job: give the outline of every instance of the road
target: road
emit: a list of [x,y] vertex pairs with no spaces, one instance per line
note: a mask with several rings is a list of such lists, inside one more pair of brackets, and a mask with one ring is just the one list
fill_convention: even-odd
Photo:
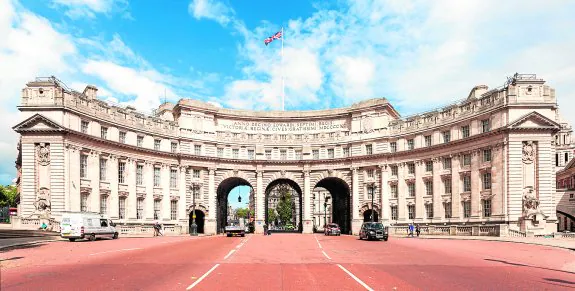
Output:
[[391,238],[388,242],[376,241],[360,241],[351,236],[327,237],[321,235],[275,234],[271,236],[251,235],[244,238],[210,237],[171,237],[106,240],[91,242],[55,242],[25,249],[16,249],[0,253],[1,265],[0,290],[251,290],[486,290],[548,290],[575,289],[575,252],[563,249],[532,245],[486,241],[438,240]]

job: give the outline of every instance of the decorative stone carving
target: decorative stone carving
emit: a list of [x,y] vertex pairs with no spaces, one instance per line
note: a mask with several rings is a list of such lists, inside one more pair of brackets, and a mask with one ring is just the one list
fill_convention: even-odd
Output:
[[281,177],[284,177],[285,179],[286,175],[286,171],[285,170],[281,170],[280,173]]
[[525,187],[524,191],[523,200],[523,207],[524,215],[527,215],[526,216],[532,212],[536,212],[538,210],[539,206],[539,200],[536,196],[534,192],[535,190],[531,187]]
[[36,145],[37,160],[40,165],[45,166],[49,165],[50,163],[50,145],[46,143],[40,143]]
[[34,203],[34,205],[38,214],[42,215],[49,216],[49,215],[51,211],[51,194],[49,189],[45,187],[42,187],[38,190],[36,200]]
[[522,157],[523,163],[528,164],[532,163],[534,159],[534,151],[533,142],[531,141],[525,141],[527,142],[523,142],[523,155]]
[[216,170],[216,168],[209,168],[208,171],[209,175],[214,175]]
[[335,172],[334,173],[334,169],[328,169],[328,175],[331,177],[333,177]]
[[304,177],[309,177],[310,175],[310,170],[305,170],[303,171]]

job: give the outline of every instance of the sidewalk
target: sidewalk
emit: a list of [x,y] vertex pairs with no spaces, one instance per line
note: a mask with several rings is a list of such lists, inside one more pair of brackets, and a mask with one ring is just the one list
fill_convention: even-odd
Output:
[[[567,249],[575,251],[575,239],[555,238],[536,238],[514,237],[501,237],[479,236],[452,236],[430,235],[421,235],[413,238],[426,239],[440,239],[463,240],[474,240],[495,241],[530,244],[555,247]],[[397,238],[411,238],[406,236],[391,236]]]

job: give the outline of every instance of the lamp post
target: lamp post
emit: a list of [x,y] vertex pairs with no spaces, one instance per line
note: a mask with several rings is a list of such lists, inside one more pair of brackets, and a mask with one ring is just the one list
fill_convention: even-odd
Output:
[[376,185],[372,184],[369,189],[371,193],[371,212],[371,222],[374,222],[374,197]]
[[326,195],[324,192],[324,229],[325,231],[325,227],[327,224],[327,203],[330,197],[326,197]]
[[195,209],[196,205],[195,201],[196,191],[199,186],[198,184],[194,183],[191,187],[193,199],[192,206],[192,223],[190,227],[190,236],[196,236],[198,235],[197,231],[196,216]]

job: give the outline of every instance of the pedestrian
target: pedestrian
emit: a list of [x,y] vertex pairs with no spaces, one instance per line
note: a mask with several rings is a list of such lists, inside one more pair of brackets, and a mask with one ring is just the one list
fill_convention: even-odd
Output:
[[416,234],[418,238],[420,234],[420,228],[418,224],[416,226]]
[[409,235],[407,235],[412,237],[414,236],[413,234],[414,228],[413,224],[410,223],[409,226]]
[[263,225],[264,235],[267,235],[267,227],[268,229],[267,224],[265,224]]
[[270,227],[268,227],[267,234],[268,236],[271,235],[271,231]]
[[153,226],[154,232],[154,237],[159,236],[160,228],[159,222],[157,220]]

